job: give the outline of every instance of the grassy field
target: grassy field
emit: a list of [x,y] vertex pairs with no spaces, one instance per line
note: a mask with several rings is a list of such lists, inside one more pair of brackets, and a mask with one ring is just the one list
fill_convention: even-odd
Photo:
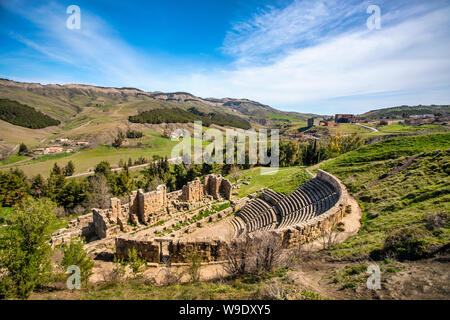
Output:
[[[438,228],[429,228],[429,221],[438,217],[448,221],[448,212],[450,212],[450,197],[448,193],[450,182],[450,134],[434,134],[430,135],[389,139],[376,144],[366,146],[325,163],[320,168],[326,170],[339,177],[353,195],[362,190],[362,192],[357,199],[363,211],[362,228],[356,236],[335,247],[335,255],[342,256],[367,254],[377,249],[381,249],[388,234],[394,230],[404,227],[419,227],[427,236],[422,239],[424,243],[435,246],[450,243],[450,229],[448,223]],[[407,156],[418,155],[416,159],[403,170],[390,174],[390,172],[405,163]],[[367,184],[375,182],[370,188],[364,189]]]
[[[113,167],[117,167],[121,158],[125,161],[129,158],[135,160],[141,157],[151,159],[153,155],[166,156],[170,157],[172,148],[179,143],[166,138],[151,129],[144,131],[145,136],[139,140],[143,145],[143,147],[131,147],[115,148],[103,145],[93,149],[83,150],[73,153],[68,153],[42,156],[19,164],[15,166],[24,171],[27,175],[32,176],[40,173],[46,177],[55,163],[61,166],[65,166],[71,160],[75,166],[75,174],[93,170],[98,163],[102,161],[109,161]],[[4,161],[1,165],[7,166],[0,170],[8,170],[14,162],[18,161],[18,156],[12,156]]]
[[[243,197],[260,189],[266,187],[272,189],[277,192],[281,192],[287,194],[291,193],[293,191],[311,178],[303,167],[291,167],[287,168],[279,168],[278,172],[266,175],[261,175],[261,168],[256,168],[240,171],[240,180],[249,181],[249,185],[241,184],[241,189],[238,189],[238,196]],[[234,180],[231,176],[227,176],[230,181],[234,182]],[[270,167],[263,169],[271,171]]]
[[432,133],[445,132],[449,132],[449,128],[439,125],[428,124],[414,125],[407,125],[397,122],[390,125],[386,125],[382,126],[378,125],[371,125],[375,128],[380,132],[373,132],[371,135],[373,136],[391,134],[405,134],[423,132]]

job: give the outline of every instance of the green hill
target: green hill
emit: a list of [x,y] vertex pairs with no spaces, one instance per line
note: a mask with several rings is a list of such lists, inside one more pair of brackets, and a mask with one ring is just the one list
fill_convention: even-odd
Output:
[[245,120],[226,114],[214,112],[206,113],[200,112],[195,108],[191,108],[187,111],[179,108],[174,108],[171,112],[167,112],[167,109],[154,109],[150,111],[144,111],[135,116],[130,116],[128,121],[136,123],[150,123],[154,124],[167,123],[185,123],[197,121],[202,121],[203,125],[208,126],[212,124],[216,124],[222,126],[228,126],[245,129],[251,128],[250,124]]
[[438,105],[424,106],[420,105],[418,106],[400,106],[388,108],[379,109],[370,111],[360,115],[361,118],[366,119],[376,119],[388,117],[389,118],[405,118],[411,115],[436,114],[444,115],[450,113],[450,105]]
[[[410,258],[426,256],[450,243],[450,227],[449,223],[450,199],[448,192],[450,185],[450,134],[433,134],[423,136],[395,138],[360,148],[323,164],[321,168],[338,176],[357,199],[363,211],[362,227],[358,234],[335,248],[335,255],[349,255],[374,254],[386,249],[386,239],[394,236],[400,238],[398,232],[409,238],[397,245],[395,253]],[[416,243],[410,244],[412,238]]]
[[52,118],[33,108],[8,99],[0,99],[0,119],[15,125],[33,129],[39,129],[44,128],[50,126],[55,126],[60,124],[60,121]]

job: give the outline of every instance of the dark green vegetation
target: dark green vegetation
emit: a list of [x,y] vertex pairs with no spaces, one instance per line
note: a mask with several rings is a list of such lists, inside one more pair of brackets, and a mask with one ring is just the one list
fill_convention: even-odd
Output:
[[360,117],[366,119],[377,119],[385,117],[392,118],[406,118],[411,115],[421,115],[425,114],[444,115],[450,113],[450,105],[438,105],[424,106],[420,105],[418,106],[401,106],[381,109],[370,111],[361,115]]
[[424,136],[395,138],[361,148],[341,156],[322,165],[321,168],[338,176],[346,185],[349,191],[357,196],[363,212],[362,227],[358,235],[335,247],[337,255],[359,255],[370,254],[375,258],[391,255],[399,259],[415,259],[429,256],[450,244],[450,230],[449,225],[450,199],[448,191],[450,186],[450,134],[433,134]]
[[51,263],[50,261],[51,249],[48,243],[52,232],[51,226],[55,217],[53,210],[55,205],[47,199],[35,200],[29,196],[24,204],[16,207],[10,221],[5,227],[0,230],[0,270],[6,270],[6,274],[2,274],[0,281],[0,298],[19,298],[23,299],[28,298],[31,293],[36,287],[44,285],[49,282],[51,273]]
[[94,263],[83,248],[84,242],[80,240],[72,240],[68,245],[64,245],[62,249],[63,251],[63,258],[61,262],[62,267],[66,270],[71,266],[75,265],[80,268],[81,283],[83,286],[87,286],[89,277],[93,274],[92,271]]
[[39,129],[44,128],[50,126],[56,126],[60,124],[60,121],[52,118],[33,108],[11,100],[7,99],[0,99],[0,119],[15,125],[33,129]]
[[142,138],[143,134],[142,131],[133,130],[129,129],[126,133],[126,137],[130,139],[135,139]]
[[167,123],[191,123],[195,121],[202,121],[203,126],[209,126],[212,124],[223,126],[229,126],[243,129],[247,129],[251,128],[250,124],[247,121],[234,116],[216,112],[205,113],[200,111],[193,107],[186,110],[188,111],[178,108],[174,108],[169,110],[165,108],[151,110],[142,112],[135,116],[130,116],[128,121],[136,123],[150,123],[154,124]]

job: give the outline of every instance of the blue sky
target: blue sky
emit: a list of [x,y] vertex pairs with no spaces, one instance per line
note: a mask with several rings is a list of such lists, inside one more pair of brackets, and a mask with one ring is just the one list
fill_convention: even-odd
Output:
[[[249,98],[282,110],[326,114],[345,112],[359,113],[376,108],[407,104],[450,104],[450,2],[437,0],[426,1],[280,0],[269,1],[235,0],[60,1],[30,1],[0,0],[0,77],[20,81],[63,84],[76,83],[121,87],[134,87],[149,91],[186,91],[202,97],[218,97]],[[78,5],[81,10],[81,30],[71,30],[66,27],[68,5]],[[381,13],[381,29],[368,30],[366,23],[371,14],[365,12],[370,4],[379,6]]]

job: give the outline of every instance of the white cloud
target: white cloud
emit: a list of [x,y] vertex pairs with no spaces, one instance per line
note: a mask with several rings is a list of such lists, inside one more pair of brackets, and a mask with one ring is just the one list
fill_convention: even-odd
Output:
[[[400,20],[397,24],[372,31],[365,29],[342,34],[305,48],[292,49],[265,65],[251,66],[238,65],[233,71],[225,71],[214,77],[216,85],[212,85],[211,76],[195,76],[192,83],[199,83],[200,79],[204,80],[197,90],[202,92],[201,87],[221,88],[209,93],[213,95],[229,95],[247,97],[272,105],[312,112],[337,111],[332,108],[337,104],[344,106],[347,101],[347,109],[368,108],[387,103],[408,103],[412,100],[407,96],[424,99],[423,103],[447,103],[450,99],[450,61],[449,20],[450,8],[448,7],[417,15],[417,8],[412,7],[415,17],[407,20]],[[250,37],[238,44],[236,51],[243,52],[241,44],[252,42]],[[256,36],[257,43],[270,42]],[[272,38],[271,30],[266,30],[268,40]],[[403,10],[404,16],[411,16],[408,10]],[[317,106],[321,106],[323,110],[317,110]],[[415,100],[417,104],[423,102]]]

